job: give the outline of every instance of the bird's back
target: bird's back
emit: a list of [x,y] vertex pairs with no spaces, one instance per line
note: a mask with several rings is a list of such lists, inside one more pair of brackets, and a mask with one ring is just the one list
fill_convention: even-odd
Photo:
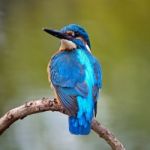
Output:
[[[77,50],[69,51],[61,51],[54,56],[52,57],[50,65],[49,72],[51,77],[51,81],[60,100],[62,104],[68,111],[71,117],[69,117],[69,123],[70,131],[75,134],[88,134],[90,131],[90,123],[93,117],[93,110],[97,108],[95,106],[97,99],[97,97],[93,97],[95,92],[97,96],[98,91],[92,91],[95,90],[96,82],[96,76],[94,68],[95,63],[95,59],[91,54],[91,53],[85,50],[81,49],[75,49]],[[99,87],[96,88],[99,89]],[[79,126],[78,128],[76,127]]]

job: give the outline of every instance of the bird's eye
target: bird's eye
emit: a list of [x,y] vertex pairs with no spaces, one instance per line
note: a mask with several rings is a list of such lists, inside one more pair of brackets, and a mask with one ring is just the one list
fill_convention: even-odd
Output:
[[81,35],[77,32],[73,33],[76,35],[73,36],[78,37]]
[[68,35],[74,37],[75,35],[76,34],[72,31],[69,31],[65,33]]

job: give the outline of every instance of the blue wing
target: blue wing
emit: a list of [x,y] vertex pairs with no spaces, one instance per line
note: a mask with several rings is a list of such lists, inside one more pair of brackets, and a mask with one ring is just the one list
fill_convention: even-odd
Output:
[[97,60],[95,57],[93,65],[95,78],[95,82],[93,88],[93,95],[94,103],[95,117],[97,113],[97,101],[99,93],[99,89],[102,88],[102,73],[100,64]]
[[[86,83],[84,82],[85,74],[84,69],[84,65],[81,65],[77,59],[76,54],[73,52],[71,52],[63,51],[54,56],[51,61],[50,68],[50,73],[51,81],[61,102],[66,109],[67,109],[70,114],[75,115],[77,111],[77,106],[76,97],[79,96],[86,97],[88,93],[88,89]],[[69,56],[68,54],[69,52]]]

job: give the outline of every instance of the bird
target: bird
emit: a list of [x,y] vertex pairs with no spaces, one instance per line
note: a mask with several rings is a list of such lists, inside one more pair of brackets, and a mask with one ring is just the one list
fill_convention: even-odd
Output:
[[92,54],[91,49],[91,45],[88,33],[82,26],[75,24],[69,24],[58,30],[46,28],[43,29],[44,31],[57,38],[60,39],[60,47],[51,58],[48,64],[48,70],[47,68],[49,80],[50,84],[51,83],[59,103],[63,106],[69,115],[68,121],[70,133],[76,135],[87,135],[90,133],[92,120],[96,116],[97,112],[97,103],[99,92],[102,87],[102,71],[101,66],[98,60]]

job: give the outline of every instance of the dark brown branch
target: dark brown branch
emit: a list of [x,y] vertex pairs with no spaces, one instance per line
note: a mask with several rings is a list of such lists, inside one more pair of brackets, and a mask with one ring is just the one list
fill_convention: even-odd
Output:
[[[46,111],[58,111],[62,113],[67,114],[67,111],[58,103],[57,103],[56,99],[52,100],[49,98],[44,98],[38,100],[26,102],[25,104],[15,108],[9,111],[3,116],[0,119],[0,134],[1,134],[11,125],[16,121],[19,119],[23,119],[25,117],[29,115]],[[97,121],[94,118],[92,122],[92,127],[93,131],[94,131],[102,138],[111,146],[112,150],[125,150],[124,146],[121,143],[108,129],[103,126]]]

